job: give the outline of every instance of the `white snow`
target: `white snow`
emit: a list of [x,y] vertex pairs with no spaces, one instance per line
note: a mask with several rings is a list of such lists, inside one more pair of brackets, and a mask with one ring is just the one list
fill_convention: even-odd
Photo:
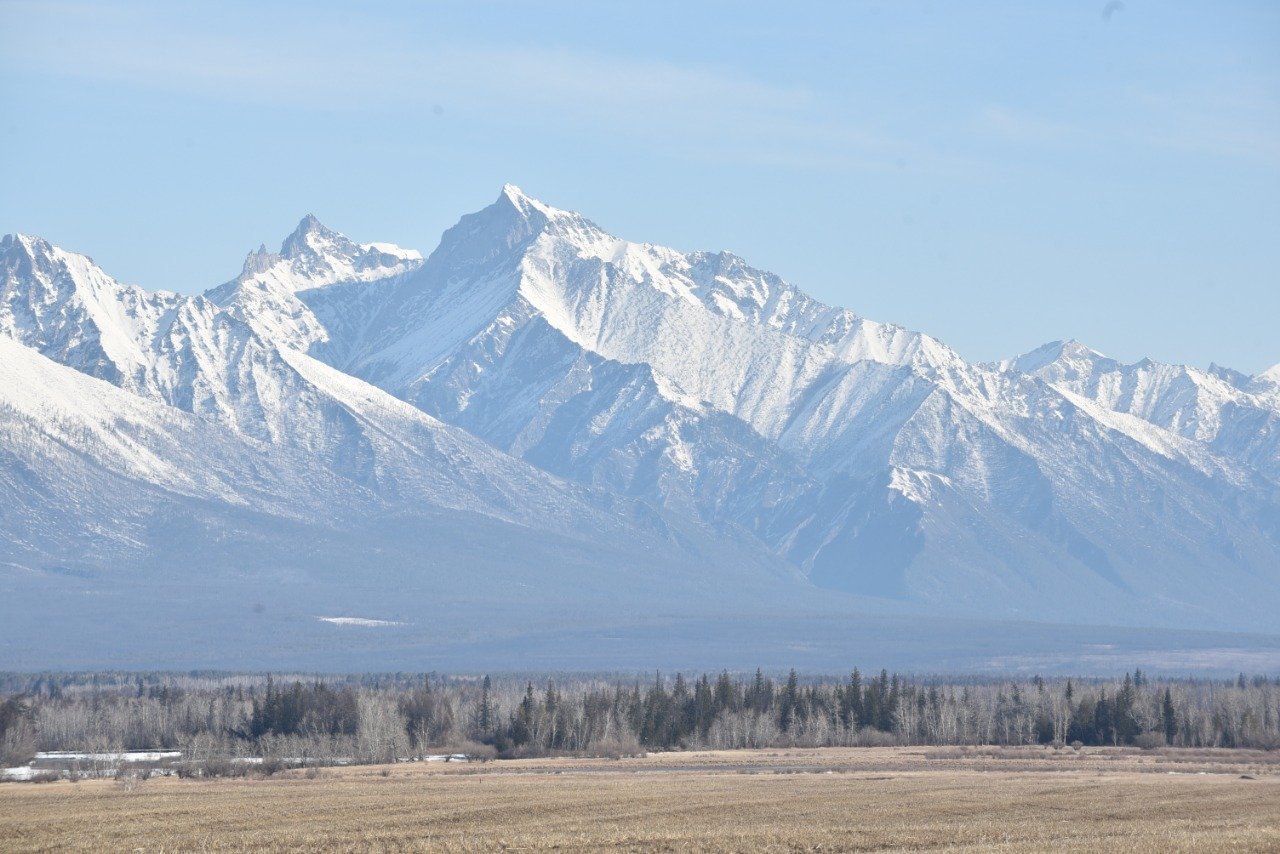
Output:
[[371,243],[361,244],[362,249],[373,250],[381,253],[395,256],[406,260],[417,261],[423,260],[423,256],[420,251],[413,249],[407,249],[391,243],[375,242]]
[[100,752],[55,751],[39,752],[35,755],[34,762],[67,762],[84,761],[126,763],[137,763],[156,762],[181,758],[181,751],[147,750],[143,751]]
[[[12,540],[61,546],[91,531],[111,531],[119,543],[146,549],[147,515],[178,499],[211,502],[345,533],[371,520],[460,511],[587,543],[620,540],[666,550],[692,528],[723,546],[758,548],[799,568],[901,565],[909,595],[972,613],[1052,614],[1115,599],[1121,617],[1150,606],[1169,616],[1200,608],[1205,584],[1230,591],[1212,606],[1222,611],[1280,607],[1280,547],[1268,522],[1280,509],[1280,365],[1255,377],[1148,361],[1124,365],[1074,341],[1056,342],[996,365],[972,365],[935,338],[816,301],[793,285],[729,253],[686,252],[622,239],[507,185],[494,205],[460,220],[430,257],[386,243],[357,243],[307,216],[279,248],[251,253],[239,277],[196,298],[118,284],[87,258],[24,235],[0,242],[0,438],[10,455],[0,483],[13,484]],[[336,625],[387,626],[395,621],[339,615],[315,618]],[[902,555],[876,537],[893,531]]]
[[340,626],[382,627],[389,626],[400,626],[406,624],[402,622],[358,617],[339,616],[341,617],[317,617],[318,620]]
[[30,781],[37,774],[42,772],[30,766],[17,766],[19,767],[0,768],[0,780],[13,781]]

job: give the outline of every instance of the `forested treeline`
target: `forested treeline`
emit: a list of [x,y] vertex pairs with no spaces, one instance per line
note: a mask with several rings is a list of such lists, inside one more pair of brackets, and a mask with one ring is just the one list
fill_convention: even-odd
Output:
[[854,672],[842,679],[729,675],[622,677],[497,678],[398,674],[327,678],[205,674],[10,674],[0,677],[0,764],[17,765],[39,750],[115,751],[154,748],[177,749],[193,760],[252,755],[326,760],[383,761],[435,752],[514,756],[558,752],[617,754],[653,749],[912,744],[947,745],[1057,744],[1280,748],[1280,679],[1238,677],[1232,681],[1150,679],[1138,670],[1118,680],[952,680]]

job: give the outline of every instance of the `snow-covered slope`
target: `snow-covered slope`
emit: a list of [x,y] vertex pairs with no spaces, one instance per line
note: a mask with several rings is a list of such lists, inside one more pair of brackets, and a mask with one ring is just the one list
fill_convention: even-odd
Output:
[[[744,610],[763,602],[803,609],[802,593],[765,562],[627,501],[584,500],[584,493],[499,453],[360,382],[294,352],[288,357],[341,411],[370,428],[371,476],[354,480],[333,470],[332,460],[235,434],[223,426],[55,363],[32,349],[0,335],[0,659],[8,666],[175,667],[203,661],[226,667],[306,661],[313,667],[435,666],[444,648],[495,649],[519,662],[528,644],[558,626],[631,622],[655,626],[674,612]],[[318,631],[317,614],[387,614],[422,638],[411,648],[398,636],[380,644]]]
[[[340,373],[300,351],[266,337],[282,328],[266,307],[250,323],[208,298],[155,294],[115,282],[88,259],[32,238],[5,240],[4,356],[8,369],[0,400],[24,425],[25,440],[12,440],[14,450],[62,442],[85,460],[163,492],[175,492],[175,478],[198,479],[227,468],[226,459],[240,464],[211,491],[176,490],[181,495],[324,525],[340,525],[361,515],[456,511],[478,514],[541,533],[590,541],[604,535],[644,550],[667,550],[679,536],[660,515],[629,501],[616,501],[554,477],[354,377]],[[281,256],[304,239],[345,250],[342,258],[309,257],[292,284],[332,280],[335,268],[343,277],[369,267],[344,262],[350,242],[306,219]],[[397,276],[400,257],[415,263],[413,253],[382,248],[375,253],[382,270]],[[131,438],[149,424],[164,447],[152,450]],[[90,443],[80,448],[59,433],[63,424]],[[279,262],[272,262],[275,283],[286,282]],[[23,470],[38,471],[39,455],[22,463]],[[136,458],[153,466],[117,469]],[[111,527],[86,513],[87,524]],[[42,429],[51,435],[39,441],[30,437]],[[171,434],[191,435],[189,446]],[[259,277],[241,283],[256,288]]]
[[[373,285],[394,280],[422,265],[420,252],[382,243],[358,244],[322,225],[309,214],[283,242],[278,253],[269,252],[264,245],[247,257],[240,276],[207,294],[213,302],[227,309],[228,313],[253,327],[269,340],[303,350],[329,340],[326,327],[299,298],[304,292]],[[348,304],[345,319],[329,319],[331,324],[359,324],[360,318]],[[348,338],[359,329],[340,329]],[[376,294],[378,288],[359,288]],[[319,294],[312,294],[312,301],[319,301]]]
[[330,526],[348,503],[385,518],[463,512],[544,536],[619,546],[684,578],[771,578],[805,602],[816,588],[967,616],[1280,629],[1280,367],[1251,378],[1226,369],[1116,363],[1074,343],[1054,344],[1000,365],[971,365],[934,338],[820,303],[785,281],[726,253],[685,252],[615,238],[578,214],[555,209],[507,185],[492,205],[459,221],[427,258],[387,244],[359,244],[307,217],[276,252],[252,252],[239,277],[195,298],[118,285],[88,260],[30,237],[4,239],[0,334],[216,434],[230,455],[271,461],[276,468],[261,513],[284,513],[295,502],[288,490],[311,479],[334,500],[297,499],[305,524]]
[[1280,370],[1274,368],[1254,378],[1214,365],[1207,370],[1154,362],[1148,359],[1127,366],[1073,341],[1052,343],[1003,364],[1003,369],[1030,373],[1060,388],[1095,402],[1109,410],[1130,414],[1182,437],[1190,439],[1280,481]]
[[[688,253],[614,238],[578,214],[555,209],[507,186],[493,205],[461,219],[419,269],[357,287],[295,289],[322,332],[294,339],[313,355],[550,472],[691,513],[709,525],[736,525],[824,586],[928,602],[971,613],[1073,618],[1083,615],[1213,621],[1199,601],[1207,579],[1229,580],[1236,609],[1262,619],[1277,565],[1276,492],[1269,433],[1255,412],[1130,395],[1133,406],[1055,373],[1056,354],[1040,352],[1002,366],[970,365],[937,340],[819,303],[779,278],[728,254]],[[1199,380],[1188,385],[1241,403],[1250,397],[1225,371],[1184,373]],[[1176,392],[1172,375],[1158,381]]]
[[120,285],[98,268],[88,257],[64,251],[35,236],[8,235],[0,239],[0,334],[19,340],[74,368],[121,384],[132,385],[136,374],[146,370],[157,332],[184,299],[176,295]]

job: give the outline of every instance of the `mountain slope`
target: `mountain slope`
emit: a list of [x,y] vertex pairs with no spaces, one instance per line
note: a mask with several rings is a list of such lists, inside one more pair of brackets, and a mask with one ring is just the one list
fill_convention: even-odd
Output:
[[[85,407],[32,408],[40,388],[5,374],[3,425],[14,448],[0,468],[0,485],[17,496],[3,530],[38,529],[10,559],[36,571],[72,559],[101,568],[125,554],[157,583],[179,583],[174,554],[199,552],[202,571],[239,592],[248,576],[289,584],[310,577],[317,604],[346,597],[388,608],[390,590],[500,606],[513,626],[626,612],[643,623],[648,613],[822,615],[840,622],[858,609],[979,618],[1280,630],[1280,375],[1115,363],[1076,344],[1055,344],[999,365],[971,365],[937,339],[819,303],[785,281],[726,253],[685,252],[617,239],[581,216],[549,206],[508,185],[491,206],[460,219],[428,257],[386,244],[355,242],[307,216],[276,252],[252,252],[238,277],[194,298],[118,284],[88,259],[22,235],[0,242],[0,337],[13,340],[0,355]],[[130,511],[78,495],[78,483],[126,496]],[[91,559],[95,537],[110,529],[116,544]]]
[[[1127,366],[1073,341],[1052,343],[1003,364],[1004,369],[1030,373],[1060,388],[1095,402],[1109,410],[1129,414],[1179,436],[1201,443],[1214,451],[1280,482],[1280,400],[1276,380],[1266,371],[1254,379],[1216,365],[1205,371],[1185,366],[1156,363],[1148,359]],[[1280,376],[1274,367],[1270,373]]]
[[[1228,428],[1205,432],[1205,418],[1124,407],[1053,375],[1033,357],[1019,365],[971,366],[937,340],[817,303],[784,281],[726,254],[688,253],[615,239],[581,216],[545,205],[508,186],[491,207],[462,218],[418,270],[362,287],[301,289],[299,295],[324,334],[301,342],[316,356],[551,472],[749,531],[763,547],[795,563],[818,585],[981,614],[1202,622],[1234,619],[1269,625],[1280,550],[1266,414],[1227,414]],[[1209,582],[1235,591],[1210,607],[1200,601]],[[1204,373],[1215,389],[1230,383]]]
[[[331,459],[241,436],[224,426],[131,393],[52,361],[24,345],[0,336],[0,614],[0,658],[8,662],[71,661],[133,666],[150,661],[202,660],[202,648],[236,650],[240,656],[337,654],[341,639],[316,635],[316,616],[356,613],[434,625],[434,631],[484,642],[527,636],[575,622],[739,613],[769,601],[790,610],[810,606],[801,590],[772,564],[627,501],[587,496],[372,388],[295,352],[286,358],[351,418],[367,425],[375,460],[368,478],[356,479],[332,470]],[[102,645],[108,627],[134,624],[146,614],[146,631]],[[245,631],[279,650],[244,646]]]
[[[115,282],[88,259],[31,238],[17,238],[6,242],[8,305],[19,304],[23,292],[40,294],[40,311],[24,315],[12,309],[0,316],[14,343],[8,349],[11,362],[31,361],[23,342],[125,392],[104,398],[99,391],[87,396],[82,418],[100,417],[119,410],[121,401],[149,405],[170,420],[188,414],[185,429],[194,424],[229,448],[224,455],[245,467],[224,484],[226,494],[199,495],[316,524],[342,525],[348,516],[464,511],[516,524],[530,531],[595,543],[603,536],[675,566],[692,556],[715,563],[717,543],[703,541],[702,532],[674,525],[651,509],[563,482],[359,380],[263,336],[280,332],[273,309],[259,308],[252,325],[209,298],[154,294]],[[374,252],[376,265],[335,261],[312,253],[290,258],[291,246],[309,240],[331,249],[355,245],[307,220],[267,268],[277,267],[282,258],[298,269],[300,256],[304,263],[299,278],[318,275],[332,281],[354,270],[387,270],[397,276],[401,259],[415,260],[412,253]],[[159,472],[200,472],[212,462],[190,453],[178,455],[176,440],[153,454]],[[277,474],[267,487],[271,501],[255,505],[226,484],[252,483],[260,461],[276,465]],[[39,390],[16,384],[11,388],[17,399],[39,400]],[[94,331],[93,346],[64,346],[75,341],[82,326]],[[114,456],[109,445],[80,450],[83,457]],[[132,422],[107,420],[118,430],[129,433]],[[723,548],[737,562],[742,559],[731,543]],[[29,429],[23,441],[40,446]],[[50,412],[55,424],[66,414]],[[167,480],[148,484],[167,489]],[[112,346],[127,339],[134,347]]]
[[[377,484],[355,482],[331,472],[325,461],[256,440],[54,362],[25,346],[0,335],[0,635],[0,660],[7,666],[175,667],[202,661],[217,666],[380,666],[433,666],[443,648],[498,646],[512,653],[557,627],[599,625],[742,613],[763,602],[804,609],[804,596],[765,564],[689,532],[669,531],[656,515],[627,518],[581,502],[575,491],[535,473],[545,491],[494,478],[481,444],[447,429],[421,442],[432,423],[426,415],[296,353],[289,357],[356,418],[369,421],[395,450],[378,449]],[[385,618],[415,628],[416,646],[375,644],[325,631],[319,616],[354,614]],[[508,458],[503,464],[512,482],[528,467]],[[444,471],[440,456],[455,466],[461,480]],[[476,509],[457,509],[470,496]],[[415,467],[397,468],[407,456]]]

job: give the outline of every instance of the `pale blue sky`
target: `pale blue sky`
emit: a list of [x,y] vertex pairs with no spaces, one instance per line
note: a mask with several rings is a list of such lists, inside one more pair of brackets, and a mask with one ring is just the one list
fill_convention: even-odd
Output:
[[1071,336],[1119,358],[1224,363],[1252,373],[1280,359],[1280,4],[1216,2],[831,3],[482,3],[112,4],[0,0],[0,158],[0,232],[28,231],[92,256],[118,279],[191,292],[233,277],[251,246],[278,244],[306,211],[359,240],[387,240],[428,251],[459,215],[489,203],[508,180],[552,204],[578,210],[619,236],[689,249],[729,249],[832,303],[937,335],[971,359],[993,359]]

